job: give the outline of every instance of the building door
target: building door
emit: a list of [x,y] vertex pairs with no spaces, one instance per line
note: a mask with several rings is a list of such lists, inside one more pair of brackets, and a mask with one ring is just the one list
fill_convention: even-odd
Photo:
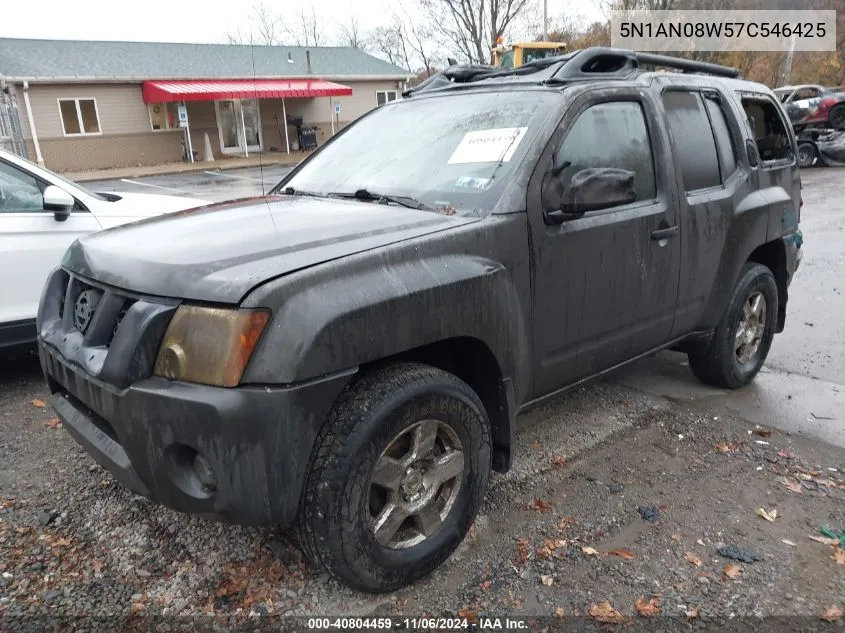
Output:
[[262,144],[259,104],[257,99],[236,100],[222,100],[216,102],[217,122],[222,154],[232,154],[260,151]]

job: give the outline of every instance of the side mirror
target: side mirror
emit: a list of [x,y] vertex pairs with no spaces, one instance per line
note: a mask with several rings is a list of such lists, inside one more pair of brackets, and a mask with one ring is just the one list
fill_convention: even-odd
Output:
[[637,198],[634,180],[635,172],[616,168],[590,168],[581,170],[574,174],[560,197],[559,209],[547,212],[546,216],[550,223],[557,224],[582,217],[586,212],[609,208],[635,202]]
[[756,142],[750,139],[746,139],[746,151],[750,167],[757,167],[759,164],[759,156],[757,147]]
[[56,221],[65,221],[69,216],[75,204],[75,199],[69,193],[57,186],[53,185],[48,185],[43,192],[43,209],[54,212],[54,217]]

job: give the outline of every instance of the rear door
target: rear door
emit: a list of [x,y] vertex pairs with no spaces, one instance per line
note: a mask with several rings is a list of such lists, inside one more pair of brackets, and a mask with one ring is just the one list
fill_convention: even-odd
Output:
[[[35,319],[41,291],[51,270],[58,266],[66,249],[77,237],[101,229],[98,220],[79,203],[66,220],[57,222],[52,212],[43,210],[43,191],[48,184],[14,164],[0,160],[0,289],[0,324],[6,325],[7,338],[13,337],[11,324],[24,325]],[[3,330],[0,329],[0,346],[3,342]]]
[[[678,301],[673,338],[696,330],[717,278],[727,237],[733,217],[733,211],[752,190],[749,171],[741,168],[738,158],[742,135],[739,125],[725,96],[716,90],[670,86],[664,90],[662,96],[663,108],[671,138],[674,160],[679,172],[681,240],[684,246]],[[735,221],[742,222],[749,218],[739,217]]]

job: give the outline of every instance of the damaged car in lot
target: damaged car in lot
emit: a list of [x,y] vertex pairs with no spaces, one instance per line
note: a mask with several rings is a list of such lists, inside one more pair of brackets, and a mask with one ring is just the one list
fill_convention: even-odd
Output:
[[797,86],[786,86],[773,90],[783,105],[796,132],[808,128],[831,128],[837,130],[845,130],[845,93],[838,89],[833,89],[818,85],[801,85]]
[[[69,433],[127,488],[174,509],[243,524],[293,526],[309,558],[346,584],[362,591],[389,592],[425,576],[447,559],[464,538],[483,500],[491,472],[510,469],[517,413],[635,359],[669,347],[687,352],[693,373],[709,384],[732,389],[748,384],[760,370],[776,333],[784,330],[788,289],[801,259],[800,186],[795,137],[772,91],[722,66],[614,49],[592,48],[530,63],[518,69],[453,66],[349,126],[296,167],[265,197],[231,201],[105,231],[75,241],[43,289],[38,318],[39,355],[54,407]],[[752,115],[765,125],[758,139],[748,122]],[[645,67],[668,67],[685,73],[652,72]]]

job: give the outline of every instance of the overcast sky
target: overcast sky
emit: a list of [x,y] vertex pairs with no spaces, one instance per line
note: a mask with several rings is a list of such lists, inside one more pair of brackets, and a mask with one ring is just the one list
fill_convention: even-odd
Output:
[[[2,0],[3,7],[0,13],[0,37],[181,42],[225,42],[227,32],[248,28],[251,0],[237,0],[223,3],[206,0]],[[347,21],[354,13],[362,26],[368,28],[378,26],[396,3],[385,0],[360,0],[356,3],[345,0],[321,0],[313,3],[318,15],[331,24],[332,32],[336,23]],[[548,0],[549,18],[566,13],[579,15],[588,20],[597,19],[600,15],[594,0]],[[309,0],[264,0],[265,5],[281,13],[311,6]]]

